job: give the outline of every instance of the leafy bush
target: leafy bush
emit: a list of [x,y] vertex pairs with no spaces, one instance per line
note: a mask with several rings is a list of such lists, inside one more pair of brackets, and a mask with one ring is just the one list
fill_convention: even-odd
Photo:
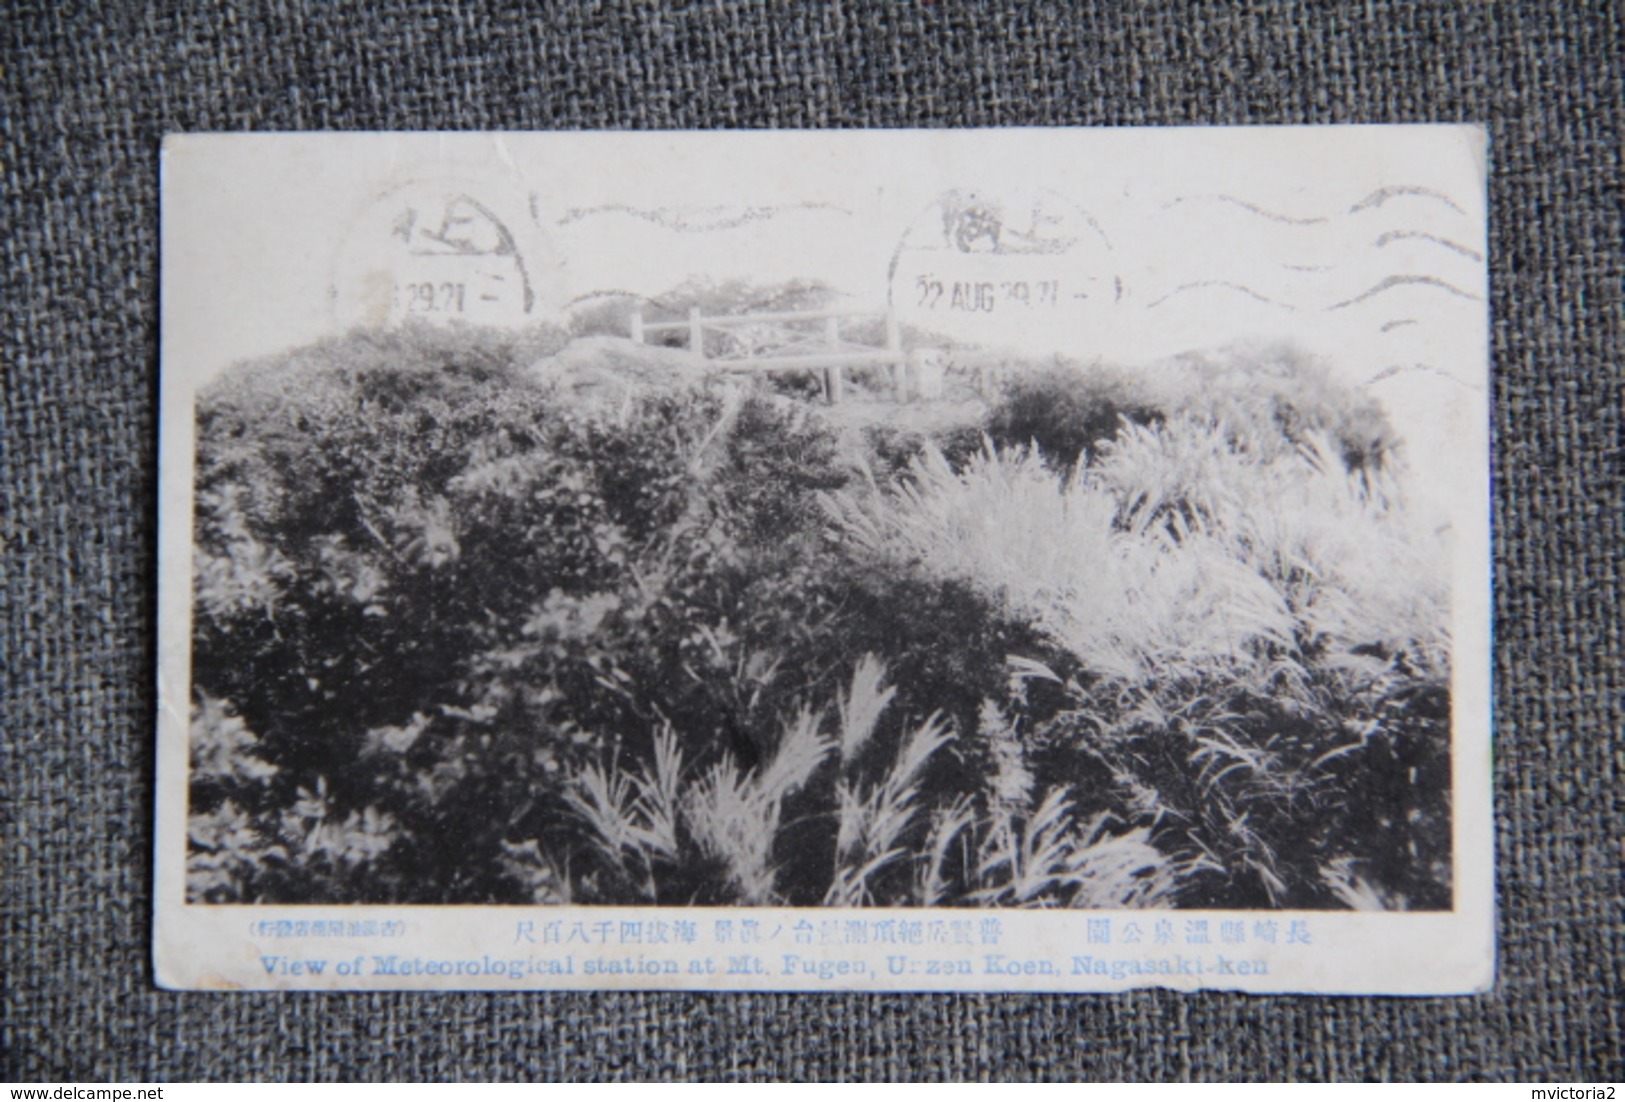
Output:
[[632,315],[644,309],[644,300],[639,296],[628,294],[608,294],[580,303],[572,308],[568,324],[569,335],[574,338],[597,336],[625,338],[630,336]]
[[1334,380],[1328,364],[1287,343],[1244,343],[1216,351],[1190,354],[1177,358],[1162,376],[1164,390],[1177,396],[1166,406],[1169,414],[1214,420],[1226,428],[1229,439],[1241,449],[1272,456],[1302,447],[1317,435],[1325,438],[1348,471],[1378,471],[1388,463],[1398,442],[1378,401]]
[[1035,446],[1045,459],[1060,467],[1070,467],[1096,448],[1098,442],[1111,439],[1124,421],[1152,425],[1160,423],[1167,415],[1142,378],[1100,366],[1081,367],[1056,363],[1017,374],[1006,384],[1001,398],[986,418],[985,433],[999,446]]
[[[512,365],[525,360],[493,334],[425,331],[359,335],[235,372],[204,397],[199,410],[194,684],[254,732],[254,754],[270,772],[229,790],[197,772],[191,796],[198,821],[236,807],[265,838],[282,838],[280,814],[310,792],[324,801],[324,824],[378,809],[368,824],[390,823],[376,894],[416,900],[510,898],[518,888],[506,844],[533,824],[557,820],[565,782],[587,761],[622,739],[647,745],[654,716],[680,722],[704,759],[749,736],[754,711],[800,690],[763,649],[817,623],[822,596],[807,569],[790,562],[814,512],[794,500],[842,483],[826,433],[805,418],[727,389],[646,394],[622,412],[585,414]],[[202,894],[278,898],[350,898],[306,864],[306,882],[270,874],[270,852],[258,878],[198,882]]]
[[1047,463],[1061,470],[1096,454],[1100,445],[1113,439],[1125,423],[1149,429],[1182,416],[1210,420],[1222,426],[1230,446],[1269,458],[1302,446],[1318,433],[1332,441],[1344,466],[1350,470],[1379,470],[1398,443],[1377,401],[1335,381],[1326,365],[1289,344],[1240,344],[1216,352],[1194,353],[1136,371],[1096,363],[1084,364],[1057,361],[1030,367],[1011,378],[984,423],[984,432],[1000,447],[1035,445]]

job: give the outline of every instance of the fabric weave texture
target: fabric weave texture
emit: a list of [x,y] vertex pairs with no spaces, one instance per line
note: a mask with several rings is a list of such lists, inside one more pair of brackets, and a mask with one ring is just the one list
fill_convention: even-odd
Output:
[[[247,1],[222,5],[13,3],[4,19],[4,697],[0,1079],[29,1082],[237,1079],[1506,1079],[1590,1082],[1625,1079],[1625,849],[1621,579],[1625,518],[1622,381],[1621,6],[1607,3],[1418,2],[1000,6],[966,3],[557,3],[522,11],[493,3],[377,5]],[[253,130],[916,127],[1430,122],[1490,124],[1493,353],[1499,979],[1493,993],[1456,999],[1282,998],[1152,992],[1090,997],[605,994],[176,994],[154,988],[150,962],[155,687],[159,142],[166,132]]]

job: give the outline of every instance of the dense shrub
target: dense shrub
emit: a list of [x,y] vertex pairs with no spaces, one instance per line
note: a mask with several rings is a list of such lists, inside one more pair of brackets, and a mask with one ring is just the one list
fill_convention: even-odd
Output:
[[201,397],[198,413],[189,893],[197,900],[1027,905],[1446,906],[1449,901],[1449,655],[1440,537],[1406,510],[1378,420],[1298,360],[1255,358],[1256,388],[1209,362],[1185,364],[1212,384],[1207,399],[1055,370],[1016,386],[987,425],[965,426],[952,463],[922,435],[881,429],[843,439],[807,404],[730,385],[630,389],[626,402],[590,405],[523,368],[564,343],[559,332],[366,331],[231,372]]
[[[1035,444],[1047,463],[1063,469],[1097,453],[1101,444],[1111,441],[1124,423],[1153,428],[1173,418],[1196,417],[1220,424],[1230,446],[1272,457],[1298,447],[1318,433],[1334,442],[1337,455],[1349,470],[1379,470],[1398,443],[1377,401],[1333,380],[1328,366],[1289,344],[1242,344],[1212,352],[1194,353],[1134,371],[1108,365],[1058,361],[1021,370],[1008,380],[982,428],[996,444],[1010,448]],[[945,443],[950,458],[964,458],[966,449]]]
[[[752,556],[758,542],[781,555],[796,513],[787,500],[840,479],[817,473],[817,432],[792,428],[738,394],[702,390],[645,396],[620,416],[583,414],[511,366],[528,358],[491,334],[364,334],[234,373],[203,398],[199,413],[194,671],[204,732],[219,726],[217,711],[249,731],[265,774],[224,785],[198,774],[193,810],[204,817],[228,806],[261,814],[267,842],[288,848],[286,825],[272,813],[309,795],[329,823],[372,812],[395,842],[371,856],[377,874],[347,878],[342,897],[498,898],[514,889],[496,857],[519,823],[547,816],[547,795],[584,760],[658,713],[716,723],[714,666],[743,662],[737,636],[752,622],[745,595],[786,582]],[[333,897],[336,885],[300,887],[268,876],[238,892]],[[802,613],[793,593],[763,606],[781,620]]]
[[1332,442],[1334,452],[1349,471],[1378,471],[1389,461],[1398,441],[1377,400],[1335,380],[1327,363],[1288,343],[1243,343],[1215,351],[1187,354],[1174,360],[1160,376],[1162,390],[1174,396],[1165,405],[1168,414],[1213,419],[1225,427],[1231,443],[1270,456],[1301,447],[1318,435]]
[[[673,734],[692,768],[761,766],[785,717],[832,694],[870,638],[916,648],[931,625],[872,613],[903,594],[839,564],[812,495],[841,488],[853,474],[831,432],[802,405],[721,387],[643,393],[623,409],[589,412],[513,365],[533,358],[492,334],[426,330],[355,336],[231,373],[199,403],[194,678],[199,695],[194,744],[236,765],[222,772],[200,760],[192,786],[195,893],[203,898],[468,900],[560,897],[589,887],[558,876],[547,862],[582,843],[567,794],[588,763],[647,757],[661,731]],[[922,694],[948,696],[964,673],[963,663],[904,662]],[[1001,650],[983,648],[976,663],[983,679],[998,680]],[[971,635],[991,609],[976,602],[959,619]]]
[[1106,367],[1051,364],[1017,374],[1006,385],[1000,399],[988,415],[984,431],[996,444],[1019,447],[1034,443],[1049,462],[1069,468],[1103,441],[1112,439],[1125,420],[1141,424],[1159,424],[1166,416],[1162,403],[1156,400],[1144,380]]
[[569,335],[575,338],[597,336],[625,338],[630,336],[632,315],[645,309],[644,300],[639,296],[628,294],[607,294],[578,304],[571,308],[568,323]]

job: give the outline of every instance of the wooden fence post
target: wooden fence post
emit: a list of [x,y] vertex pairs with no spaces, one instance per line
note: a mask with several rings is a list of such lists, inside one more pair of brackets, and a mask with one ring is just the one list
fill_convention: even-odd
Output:
[[[827,378],[828,400],[831,405],[839,404],[842,399],[844,386],[843,387],[842,366],[838,363],[833,363],[827,370]],[[825,344],[832,353],[837,352],[839,348],[839,317],[832,316],[825,319]]]
[[894,308],[888,307],[885,317],[885,337],[887,350],[892,356],[892,369],[896,401],[907,402],[909,390],[907,359],[902,350],[900,328]]
[[693,354],[701,359],[705,359],[704,340],[704,331],[699,306],[691,306],[689,310],[689,338],[690,350]]

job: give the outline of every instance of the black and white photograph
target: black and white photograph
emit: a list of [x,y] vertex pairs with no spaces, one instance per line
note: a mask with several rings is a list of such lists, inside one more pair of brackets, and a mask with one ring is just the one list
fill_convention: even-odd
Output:
[[[1116,990],[1139,984],[1404,993],[1472,990],[1490,977],[1487,330],[1483,133],[1468,126],[1138,131],[181,136],[165,146],[159,968],[172,986],[650,986]],[[301,937],[332,949],[330,972],[285,955]]]

